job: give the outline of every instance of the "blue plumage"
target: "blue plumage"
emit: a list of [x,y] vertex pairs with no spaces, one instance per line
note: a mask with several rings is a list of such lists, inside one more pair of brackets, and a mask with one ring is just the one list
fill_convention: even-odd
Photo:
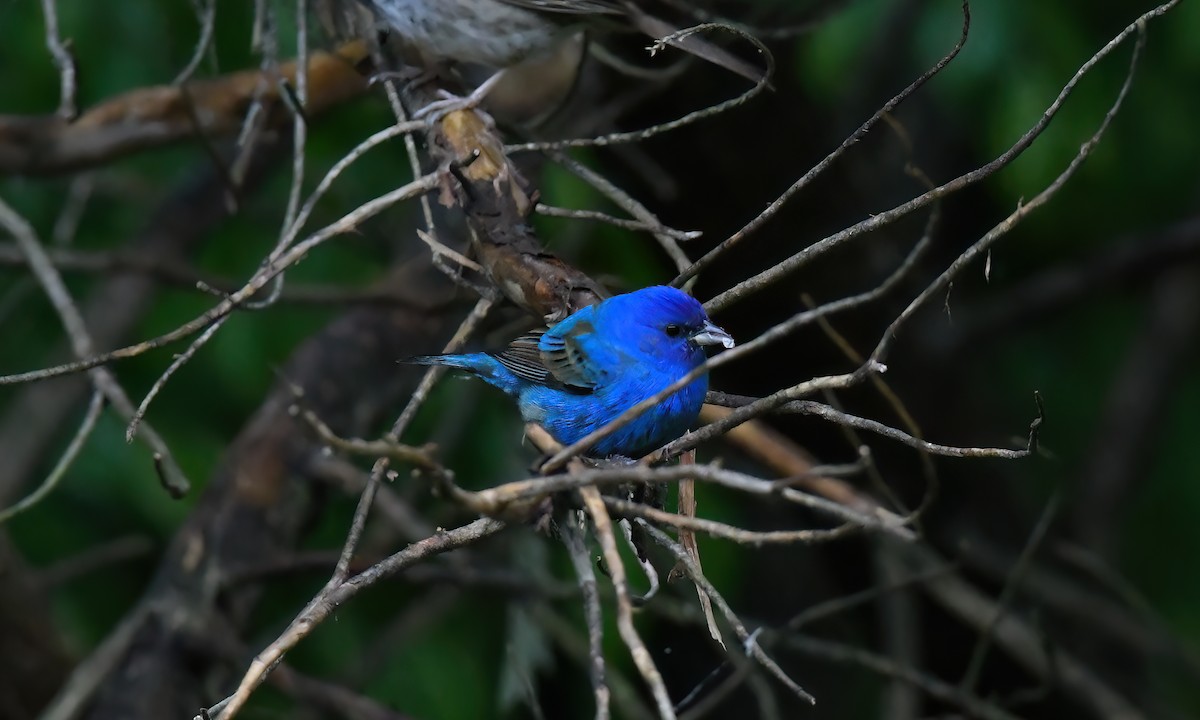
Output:
[[[600,304],[580,310],[549,329],[520,337],[501,352],[416,357],[405,361],[418,364],[438,364],[466,370],[517,399],[523,419],[541,424],[558,442],[568,445],[607,423],[632,406],[657,393],[705,361],[705,345],[733,346],[733,338],[710,322],[701,304],[680,290],[657,285],[607,299]],[[587,454],[596,457],[638,457],[685,433],[696,420],[709,384],[704,374],[633,421],[597,443]]]

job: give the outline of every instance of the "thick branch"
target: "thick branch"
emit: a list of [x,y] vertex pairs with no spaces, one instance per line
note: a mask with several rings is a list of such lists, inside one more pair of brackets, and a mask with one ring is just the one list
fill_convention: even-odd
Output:
[[[257,101],[264,104],[276,123],[291,119],[281,103],[282,88],[276,77],[294,85],[297,65],[291,61],[274,69],[236,72],[216,79],[133,90],[101,103],[71,120],[59,114],[40,116],[0,116],[0,175],[54,175],[109,163],[129,155],[199,136],[209,137],[230,135],[238,131],[249,108]],[[338,49],[335,53],[313,53],[307,70],[308,116],[318,114],[364,92],[368,85],[354,67],[368,57],[365,43],[355,42]]]
[[[201,697],[212,658],[196,651],[193,639],[204,634],[214,613],[226,611],[232,627],[238,627],[254,604],[256,592],[244,587],[231,592],[228,600],[217,603],[225,576],[275,561],[292,551],[314,497],[305,469],[321,457],[322,442],[300,417],[291,414],[295,386],[304,387],[306,406],[318,413],[333,430],[345,435],[357,434],[403,390],[394,363],[396,357],[413,350],[437,348],[442,323],[424,314],[402,309],[365,308],[349,313],[304,344],[281,371],[282,379],[230,448],[188,522],[179,531],[137,613],[143,613],[129,646],[106,680],[88,718],[144,718],[189,717],[208,699]],[[393,278],[392,283],[403,288],[428,287],[429,269],[412,268]]]
[[439,163],[462,169],[454,173],[459,185],[451,189],[454,203],[462,208],[472,231],[472,244],[485,271],[496,287],[516,304],[544,318],[559,319],[606,296],[607,292],[595,281],[545,250],[535,236],[527,220],[535,206],[517,170],[505,156],[503,146],[493,130],[474,112],[452,112],[431,131],[429,150]]

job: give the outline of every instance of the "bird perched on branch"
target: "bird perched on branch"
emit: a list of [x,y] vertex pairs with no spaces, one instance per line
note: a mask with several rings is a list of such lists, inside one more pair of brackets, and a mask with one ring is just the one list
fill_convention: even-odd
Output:
[[[705,362],[707,346],[734,347],[734,338],[709,320],[701,304],[686,293],[670,287],[656,286],[613,297],[577,312],[547,330],[524,335],[499,352],[411,357],[403,362],[425,365],[445,365],[470,372],[517,399],[524,420],[541,424],[558,442],[569,445],[621,415],[624,411],[663,390]],[[682,435],[696,421],[708,387],[707,373],[702,375],[594,445],[586,454],[595,457],[639,457]]]
[[[622,28],[641,32],[658,40],[676,31],[672,25],[644,11],[640,4],[627,0],[359,0],[428,62],[474,63],[502,71],[528,58],[549,53],[563,37],[582,29],[602,30]],[[668,43],[756,82],[762,79],[763,71],[695,34]],[[498,72],[472,94],[470,99],[478,103],[498,79]]]

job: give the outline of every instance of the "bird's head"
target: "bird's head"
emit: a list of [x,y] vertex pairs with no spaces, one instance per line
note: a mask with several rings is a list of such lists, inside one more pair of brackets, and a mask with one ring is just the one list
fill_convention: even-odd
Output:
[[696,364],[703,362],[705,348],[711,346],[734,347],[735,342],[729,334],[711,322],[701,304],[685,292],[666,286],[654,286],[611,298],[605,302],[604,315],[621,327],[620,333],[633,340],[642,351],[652,355],[673,357]]

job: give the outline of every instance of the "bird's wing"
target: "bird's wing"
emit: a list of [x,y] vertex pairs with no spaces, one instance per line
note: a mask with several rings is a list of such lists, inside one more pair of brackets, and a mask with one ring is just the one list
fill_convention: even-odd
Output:
[[611,374],[628,363],[627,357],[602,339],[593,324],[595,320],[595,305],[583,309],[562,321],[544,333],[539,341],[539,350],[543,364],[555,378],[569,388],[592,390],[609,380]]
[[545,331],[538,330],[519,337],[512,341],[504,350],[489,354],[503,366],[519,378],[541,385],[547,385],[551,379],[551,373],[544,363],[539,345]]
[[548,12],[566,14],[620,14],[625,11],[624,4],[616,0],[500,0],[506,4],[527,9]]
[[508,370],[522,380],[546,386],[560,386],[567,390],[589,392],[605,381],[613,369],[628,363],[628,358],[602,341],[596,333],[592,322],[594,315],[592,307],[587,307],[547,330],[533,331],[514,340],[502,351],[489,354]]

